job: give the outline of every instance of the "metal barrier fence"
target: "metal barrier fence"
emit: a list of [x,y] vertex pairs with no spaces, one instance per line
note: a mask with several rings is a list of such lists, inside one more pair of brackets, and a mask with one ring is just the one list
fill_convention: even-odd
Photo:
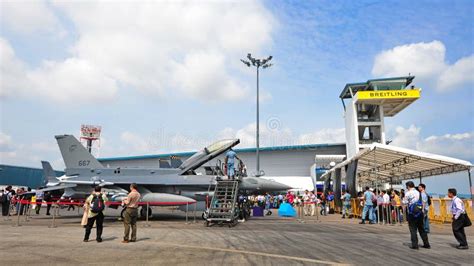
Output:
[[[452,200],[443,198],[444,199],[431,199],[432,204],[430,205],[428,214],[430,222],[443,223],[450,223],[452,220],[452,215],[450,211]],[[380,205],[377,212],[377,219],[379,222],[398,223],[406,220],[406,206],[403,205],[399,206],[390,205]],[[351,199],[352,215],[356,217],[361,218],[363,207],[360,203],[360,199]],[[473,204],[472,200],[465,199],[463,200],[466,212],[471,219],[474,219]],[[335,213],[342,213],[342,208],[335,205],[334,200],[329,203],[330,208],[334,209]]]
[[[81,206],[83,209],[84,202],[66,202],[54,201],[48,202],[44,201],[40,203],[33,201],[25,200],[21,200],[11,203],[9,207],[9,213],[3,220],[8,221],[14,220],[12,226],[18,227],[22,225],[20,221],[20,216],[24,216],[24,222],[31,222],[31,211],[36,204],[46,205],[50,205],[52,213],[51,218],[51,224],[47,227],[52,228],[57,228],[56,220],[59,215],[60,206],[78,206],[78,215],[80,214],[79,209]],[[196,213],[197,201],[191,202],[139,202],[138,205],[146,207],[145,226],[146,227],[150,227],[149,220],[149,213],[148,209],[152,206],[182,206],[186,205],[185,217],[186,219],[186,224],[190,224],[188,215],[189,209],[189,205],[194,205],[193,216],[193,222],[191,223],[196,223]],[[119,202],[106,202],[105,206],[112,206],[114,205],[119,206],[122,204]],[[18,203],[18,210],[11,216],[10,210],[12,207],[15,211],[16,208]],[[20,208],[25,208],[21,213]],[[12,217],[16,217],[13,220]]]

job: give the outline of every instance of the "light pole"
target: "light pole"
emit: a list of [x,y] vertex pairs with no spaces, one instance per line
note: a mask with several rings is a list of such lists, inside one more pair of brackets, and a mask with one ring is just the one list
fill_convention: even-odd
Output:
[[261,176],[260,166],[259,147],[259,68],[261,67],[264,69],[269,67],[273,65],[272,64],[268,62],[272,59],[272,56],[267,57],[269,58],[263,59],[257,59],[252,57],[250,53],[246,55],[248,60],[241,59],[242,62],[249,67],[253,66],[257,68],[257,92],[256,101],[257,105],[256,114],[256,164],[257,176]]

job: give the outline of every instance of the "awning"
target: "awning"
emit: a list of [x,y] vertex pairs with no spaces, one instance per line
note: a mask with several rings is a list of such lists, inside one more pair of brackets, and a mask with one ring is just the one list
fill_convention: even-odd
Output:
[[446,174],[457,172],[470,170],[473,166],[470,162],[449,157],[434,154],[426,153],[414,150],[376,143],[372,143],[369,147],[363,149],[353,157],[346,160],[338,164],[320,178],[324,179],[331,175],[336,169],[341,168],[358,159],[357,168],[357,180],[360,182],[368,182],[377,180],[380,182],[393,182],[410,179],[431,176]]

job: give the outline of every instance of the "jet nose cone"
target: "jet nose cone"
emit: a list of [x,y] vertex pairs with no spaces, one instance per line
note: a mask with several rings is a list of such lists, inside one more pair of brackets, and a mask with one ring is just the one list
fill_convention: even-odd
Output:
[[268,181],[268,180],[266,181],[270,184],[267,185],[271,188],[268,190],[281,191],[285,191],[291,189],[292,189],[292,187],[285,184],[280,183],[275,181]]
[[262,178],[258,178],[259,180],[259,182],[260,190],[267,191],[267,192],[274,191],[285,191],[292,188],[292,187],[289,186],[272,180],[267,180]]
[[245,177],[242,182],[241,187],[242,189],[255,190],[269,192],[280,191],[284,191],[293,188],[289,186],[272,180],[267,180],[262,178],[254,177]]

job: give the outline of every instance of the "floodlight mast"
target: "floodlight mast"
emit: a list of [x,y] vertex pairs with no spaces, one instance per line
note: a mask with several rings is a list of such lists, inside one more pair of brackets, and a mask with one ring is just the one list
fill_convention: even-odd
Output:
[[260,168],[259,145],[259,69],[261,66],[264,70],[265,69],[273,65],[272,64],[268,62],[272,59],[272,56],[267,57],[269,58],[263,59],[257,59],[252,57],[250,53],[248,53],[247,56],[248,61],[243,59],[240,60],[248,67],[254,66],[257,70],[257,78],[256,82],[257,88],[256,101],[257,105],[256,110],[256,170],[257,174],[256,175],[257,177],[262,175]]

